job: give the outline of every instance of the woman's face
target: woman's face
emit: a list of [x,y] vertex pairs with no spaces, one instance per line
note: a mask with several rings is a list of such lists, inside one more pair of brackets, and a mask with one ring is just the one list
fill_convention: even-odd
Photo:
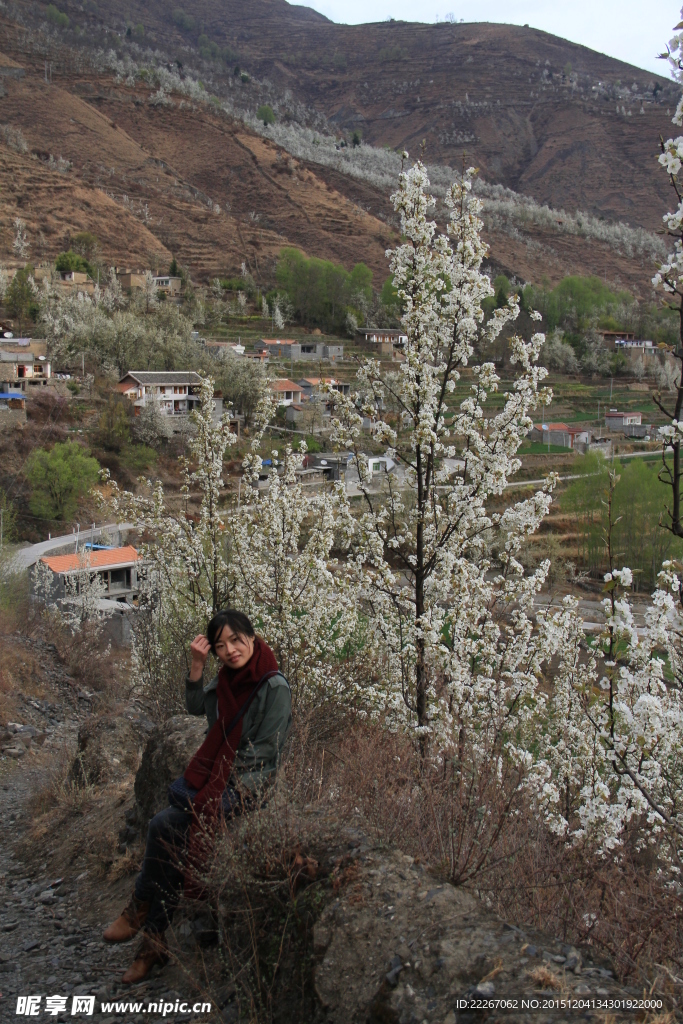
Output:
[[254,651],[254,637],[235,633],[229,625],[225,625],[214,644],[215,654],[221,663],[232,669],[239,669],[248,663]]

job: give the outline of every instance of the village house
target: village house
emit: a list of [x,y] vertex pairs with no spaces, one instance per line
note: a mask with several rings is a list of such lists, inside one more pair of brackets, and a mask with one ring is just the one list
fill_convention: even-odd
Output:
[[376,328],[360,328],[356,330],[355,340],[357,344],[366,343],[371,345],[384,344],[390,343],[399,347],[403,347],[407,342],[407,336],[402,330],[383,328]]
[[303,460],[303,468],[307,470],[316,471],[323,474],[324,478],[329,481],[337,481],[343,479],[351,456],[348,452],[343,452],[339,453],[310,453],[305,456]]
[[605,345],[610,348],[615,349],[618,341],[635,341],[635,333],[626,331],[598,330],[598,332],[601,336]]
[[642,412],[621,412],[615,409],[610,409],[605,415],[605,423],[607,428],[611,430],[620,430],[625,427],[630,426],[640,426],[642,423]]
[[339,392],[345,395],[349,393],[351,385],[346,382],[339,381],[333,378],[301,378],[297,383],[301,389],[303,398],[308,400],[317,395],[319,392],[321,384],[327,384],[331,389]]
[[211,340],[203,339],[202,343],[213,355],[222,355],[224,354],[242,358],[245,354],[245,346],[241,344],[237,344],[225,341],[210,339]]
[[25,391],[27,386],[45,385],[51,376],[51,364],[45,355],[37,355],[33,352],[28,351],[28,346],[23,346],[14,350],[0,349],[0,387],[3,391],[7,391],[19,389]]
[[268,365],[269,361],[269,354],[268,350],[262,350],[260,351],[249,352],[245,351],[243,354],[245,358],[259,363],[262,365]]
[[157,401],[162,414],[173,417],[186,416],[199,404],[200,398],[201,377],[195,371],[167,371],[163,372],[129,371],[119,382],[117,390],[134,404],[134,415],[138,416],[148,402]]
[[266,339],[262,339],[254,343],[254,352],[259,353],[265,352],[270,357],[276,359],[288,359],[297,360],[301,358],[301,345],[292,340]]
[[300,359],[306,359],[333,362],[343,360],[344,345],[331,345],[324,343],[320,343],[302,342],[300,346]]
[[588,445],[591,440],[591,432],[581,428],[574,428],[565,423],[560,423],[535,424],[528,436],[531,441],[539,441],[543,443],[573,449],[579,445]]
[[145,276],[144,272],[133,272],[129,270],[122,270],[117,268],[115,272],[118,281],[123,291],[130,291],[144,288],[145,282]]
[[[100,548],[96,545],[77,554],[53,555],[43,557],[39,561],[49,569],[51,574],[51,584],[48,600],[68,607],[70,603],[78,600],[79,575],[86,570],[99,576],[105,591],[97,604],[98,611],[106,615],[105,636],[120,643],[128,643],[131,637],[131,615],[135,615],[142,576],[144,571],[141,558],[134,547]],[[31,595],[36,597],[36,567],[31,570]],[[73,586],[69,586],[69,580],[74,580]],[[47,596],[41,593],[41,598]]]
[[153,282],[157,291],[172,297],[179,296],[181,292],[182,278],[169,275],[153,276]]
[[22,391],[15,392],[0,390],[0,431],[12,427],[16,424],[22,424],[26,422],[26,397]]
[[103,583],[107,600],[111,601],[132,603],[137,597],[139,592],[139,564],[141,560],[137,550],[132,545],[116,548],[95,548],[78,553],[44,556],[39,560],[52,572],[51,597],[55,602],[69,598],[68,580],[76,577],[86,569],[98,575]]
[[271,382],[271,388],[275,394],[277,405],[286,407],[295,404],[300,404],[302,401],[302,392],[300,386],[294,382],[285,378],[276,380]]
[[650,355],[656,353],[657,350],[652,341],[653,340],[640,340],[620,338],[615,340],[614,345],[617,352],[631,353],[632,352]]

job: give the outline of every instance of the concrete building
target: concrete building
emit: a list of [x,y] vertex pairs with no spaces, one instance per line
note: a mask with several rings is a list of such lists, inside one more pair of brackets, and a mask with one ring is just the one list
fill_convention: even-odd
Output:
[[572,428],[564,422],[555,423],[535,424],[528,436],[531,441],[539,441],[546,444],[573,449],[578,445],[586,445],[590,443],[592,433],[582,428]]
[[181,292],[182,278],[169,275],[152,277],[154,284],[157,291],[172,297],[179,296]]
[[293,340],[267,339],[261,339],[254,344],[254,351],[259,354],[265,352],[270,358],[279,359],[299,360],[301,357],[301,345]]
[[343,360],[344,345],[332,345],[321,343],[302,342],[300,345],[300,359],[306,359],[333,362]]
[[368,340],[356,338],[356,342],[362,350],[377,359],[392,360],[394,357],[394,343],[390,340],[379,341],[375,342]]
[[302,394],[301,389],[298,384],[285,378],[277,380],[271,382],[271,388],[275,394],[278,406],[282,406],[286,407],[295,404],[300,404],[302,401]]
[[124,291],[142,289],[145,284],[145,273],[140,271],[134,272],[127,270],[116,268],[116,276],[121,287]]
[[408,339],[406,334],[400,330],[383,328],[363,328],[356,331],[355,339],[357,344],[390,344],[394,346],[402,347],[406,344]]
[[599,330],[598,333],[602,336],[604,344],[610,348],[615,349],[618,341],[635,341],[635,333],[626,331]]
[[48,567],[53,575],[51,595],[56,602],[68,598],[67,580],[76,577],[86,569],[97,574],[105,586],[107,600],[132,603],[139,593],[138,573],[140,557],[136,549],[131,544],[124,547],[109,549],[95,549],[80,553],[44,556],[39,561]]
[[27,385],[35,386],[47,384],[51,376],[51,364],[45,355],[38,355],[27,350],[28,346],[16,347],[9,350],[0,348],[0,387],[4,391],[19,390],[26,391]]
[[615,342],[615,351],[627,354],[642,354],[651,355],[656,353],[657,349],[651,340],[617,339]]
[[316,396],[319,392],[322,383],[329,385],[331,389],[346,395],[350,392],[350,383],[340,381],[333,378],[301,378],[297,382],[302,392],[303,399],[310,399]]
[[[187,416],[199,404],[201,379],[197,373],[189,371],[150,372],[144,371],[129,371],[119,382],[117,390],[134,404],[134,415],[138,416],[148,402],[157,401],[162,415],[173,417]],[[222,414],[222,399],[217,399],[217,413],[219,401]]]
[[23,392],[13,392],[0,390],[0,431],[5,430],[17,424],[22,424],[26,422],[26,398]]
[[305,456],[303,460],[303,469],[315,471],[323,474],[325,479],[329,481],[336,481],[344,478],[350,457],[350,453],[345,452],[339,453],[310,453]]
[[621,412],[615,409],[610,409],[605,415],[605,423],[607,428],[611,430],[620,430],[625,427],[636,425],[640,426],[642,422],[642,412]]

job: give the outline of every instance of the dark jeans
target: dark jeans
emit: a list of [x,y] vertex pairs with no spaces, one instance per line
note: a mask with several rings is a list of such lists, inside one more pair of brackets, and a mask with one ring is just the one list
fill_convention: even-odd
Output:
[[[164,931],[171,923],[182,893],[184,884],[184,861],[192,816],[189,812],[170,806],[157,814],[149,823],[146,848],[143,864],[135,884],[135,895],[138,899],[149,903],[150,907],[145,926],[145,931],[155,933]],[[224,817],[228,819],[239,815],[253,807],[253,801],[228,785],[223,793],[222,804]]]

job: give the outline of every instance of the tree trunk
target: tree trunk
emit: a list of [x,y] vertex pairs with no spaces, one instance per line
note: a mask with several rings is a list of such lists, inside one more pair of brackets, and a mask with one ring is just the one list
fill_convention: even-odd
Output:
[[[415,621],[419,629],[423,627],[424,603],[424,503],[425,498],[421,449],[417,448],[416,459],[418,499],[418,507],[419,515],[416,534],[415,599]],[[421,635],[416,642],[416,666],[415,670],[416,692],[416,708],[419,726],[427,725],[427,685],[425,659],[425,646],[424,639]],[[426,741],[423,736],[420,741],[422,754],[426,753]]]

